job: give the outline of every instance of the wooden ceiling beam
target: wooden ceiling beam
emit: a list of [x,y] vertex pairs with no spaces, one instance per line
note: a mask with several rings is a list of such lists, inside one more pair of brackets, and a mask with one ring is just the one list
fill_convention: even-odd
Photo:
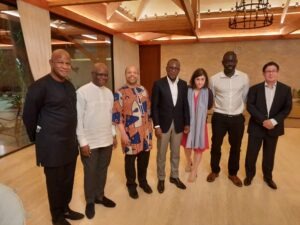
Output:
[[200,34],[196,25],[196,14],[194,12],[198,13],[197,12],[197,0],[192,0],[192,6],[189,0],[181,0],[181,3],[184,9],[186,16],[187,17],[190,24],[190,25],[195,37],[198,39]]
[[180,16],[170,19],[163,19],[159,20],[143,21],[134,22],[116,23],[110,23],[107,25],[118,32],[126,33],[141,32],[151,32],[162,33],[166,31],[172,31],[176,30],[180,31],[185,30],[191,30],[190,25],[185,16]]
[[80,15],[77,13],[69,10],[62,7],[57,7],[50,9],[50,11],[56,14],[69,19],[75,21],[79,23],[84,24],[93,28],[110,34],[114,34],[116,32],[112,29],[111,29],[108,27],[82,15]]
[[48,4],[46,0],[23,0],[23,1],[31,4],[44,9],[48,10],[49,8]]
[[76,5],[89,4],[104,3],[120,2],[123,1],[137,1],[135,0],[49,0],[47,1],[50,8],[51,7],[67,6]]
[[195,15],[193,11],[192,7],[189,0],[181,0],[181,4],[182,4],[184,10],[190,24],[192,29],[196,28],[195,27]]
[[183,6],[182,5],[181,0],[172,0],[172,2],[176,4],[180,9],[184,10]]
[[280,29],[280,34],[284,36],[290,34],[295,31],[299,30],[300,28],[300,18],[296,18],[298,19],[294,19],[294,20],[287,23]]
[[135,38],[140,41],[149,41],[159,38],[169,36],[169,34],[155,33],[142,33],[138,35],[135,35]]
[[284,24],[285,18],[288,11],[289,6],[290,2],[290,0],[287,0],[287,1],[283,10],[283,12],[281,16],[281,22],[279,23]]
[[121,2],[113,2],[108,4],[107,3],[106,10],[106,16],[108,22],[114,14],[121,4]]
[[[196,19],[198,11],[197,5],[198,7],[198,1],[200,5],[200,0],[191,0],[191,7],[194,14],[195,19],[195,23],[196,23]],[[199,11],[200,13],[200,10]]]

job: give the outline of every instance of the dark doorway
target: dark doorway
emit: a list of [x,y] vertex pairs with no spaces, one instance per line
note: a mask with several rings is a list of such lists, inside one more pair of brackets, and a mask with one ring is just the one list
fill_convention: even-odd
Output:
[[151,91],[154,81],[160,79],[160,74],[161,60],[160,49],[161,51],[160,45],[140,45],[139,48],[140,71],[140,75],[141,83],[148,91],[151,96]]

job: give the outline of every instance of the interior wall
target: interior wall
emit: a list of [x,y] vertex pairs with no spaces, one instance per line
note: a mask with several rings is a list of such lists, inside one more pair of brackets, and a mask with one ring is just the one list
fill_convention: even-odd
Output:
[[299,64],[300,54],[300,42],[299,38],[294,40],[278,40],[258,41],[236,42],[214,43],[177,44],[167,45],[161,45],[161,75],[164,76],[166,74],[165,69],[167,61],[171,58],[178,58],[181,63],[181,68],[180,77],[188,81],[195,69],[202,67],[206,70],[209,76],[210,76],[224,69],[221,62],[223,56],[226,51],[232,50],[236,52],[238,57],[238,62],[237,69],[247,73],[250,78],[251,84],[254,84],[263,81],[262,70],[263,65],[269,61],[276,61],[280,66],[280,75],[279,80],[286,83],[297,90],[300,89],[300,68]]
[[139,67],[139,45],[122,39],[116,35],[114,35],[113,39],[113,43],[114,71],[114,80],[115,88],[116,90],[126,83],[124,75],[124,73],[126,66],[130,65],[134,65],[138,67]]

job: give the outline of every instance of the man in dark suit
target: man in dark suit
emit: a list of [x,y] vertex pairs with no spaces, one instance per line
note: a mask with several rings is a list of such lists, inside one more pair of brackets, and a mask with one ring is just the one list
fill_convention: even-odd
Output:
[[76,133],[77,118],[76,103],[76,95],[75,88],[67,78],[71,70],[71,62],[70,55],[64,50],[58,49],[53,52],[50,60],[51,72],[45,76],[36,81],[29,87],[25,102],[23,114],[23,119],[30,140],[35,143],[36,147],[37,164],[44,167],[44,173],[46,177],[46,182],[51,215],[52,215],[52,221],[54,225],[71,225],[66,219],[78,220],[84,218],[83,214],[74,211],[69,208],[69,204],[71,200],[78,149]]
[[187,83],[184,81],[178,78],[178,76],[180,69],[180,62],[176,59],[170,59],[167,64],[166,70],[168,75],[155,82],[152,91],[152,117],[155,130],[155,134],[157,138],[157,147],[158,151],[157,156],[157,164],[158,184],[157,188],[159,193],[164,193],[165,168],[166,156],[168,145],[170,142],[171,158],[171,167],[170,182],[174,184],[181,189],[185,189],[186,187],[180,180],[178,171],[180,155],[180,145],[182,134],[182,132],[188,133],[190,121],[188,104],[187,99]]
[[264,180],[270,188],[277,189],[277,186],[272,177],[272,172],[274,165],[275,152],[278,139],[279,136],[284,134],[284,120],[290,112],[292,107],[292,95],[290,87],[278,81],[279,65],[274,62],[269,62],[263,66],[263,73],[265,81],[256,85],[252,86],[249,90],[247,102],[247,109],[251,116],[248,127],[248,142],[246,158],[246,177],[244,181],[244,186],[249,186],[256,172],[256,162],[261,145],[263,145],[263,154],[262,165]]

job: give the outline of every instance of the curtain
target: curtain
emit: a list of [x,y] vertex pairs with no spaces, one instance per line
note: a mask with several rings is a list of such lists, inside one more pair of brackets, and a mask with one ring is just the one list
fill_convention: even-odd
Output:
[[18,9],[20,16],[20,20],[24,38],[26,48],[30,66],[34,79],[36,80],[45,75],[49,73],[51,69],[49,64],[49,60],[51,56],[51,40],[50,17],[49,12],[46,10],[32,5],[21,0],[17,0]]

